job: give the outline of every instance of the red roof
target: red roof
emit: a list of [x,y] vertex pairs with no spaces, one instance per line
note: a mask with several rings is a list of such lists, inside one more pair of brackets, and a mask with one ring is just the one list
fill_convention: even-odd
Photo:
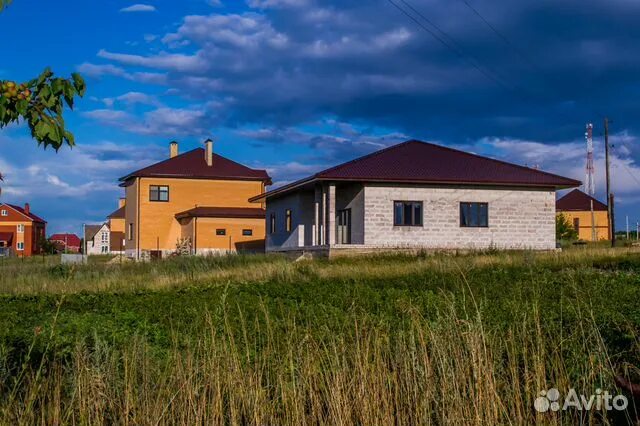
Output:
[[219,207],[196,207],[194,208],[177,214],[174,216],[178,219],[190,217],[208,217],[231,218],[247,218],[264,219],[266,214],[262,208],[241,208]]
[[344,181],[393,182],[402,183],[507,185],[530,187],[566,188],[579,186],[582,182],[546,172],[489,158],[442,146],[415,140],[410,140],[373,153],[320,172],[310,177],[271,191],[264,195],[251,199],[254,201],[263,197],[286,192],[291,189],[317,180]]
[[30,218],[31,220],[36,222],[47,223],[45,220],[36,215],[31,212],[27,214],[24,209],[24,208],[19,206],[10,204],[5,204],[8,206],[26,216]]
[[198,148],[160,162],[134,172],[119,179],[123,182],[135,177],[154,177],[177,178],[212,179],[237,180],[261,180],[270,183],[270,178],[265,170],[252,169],[214,153],[212,166],[208,166],[205,157],[205,153],[203,148]]
[[49,241],[54,241],[64,243],[70,247],[81,247],[81,239],[77,235],[73,234],[54,234],[49,237]]
[[594,211],[607,211],[608,209],[607,205],[579,190],[575,189],[556,201],[556,211],[591,211],[591,201],[593,201],[593,207]]

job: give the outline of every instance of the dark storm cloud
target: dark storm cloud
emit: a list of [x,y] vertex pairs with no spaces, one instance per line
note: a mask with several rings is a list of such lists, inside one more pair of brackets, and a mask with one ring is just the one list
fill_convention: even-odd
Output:
[[[168,84],[187,96],[199,100],[219,99],[227,109],[216,111],[228,125],[239,126],[248,123],[283,126],[293,126],[331,115],[345,121],[367,120],[408,133],[444,140],[474,139],[486,136],[532,138],[543,141],[573,138],[581,134],[584,121],[600,119],[599,114],[612,114],[620,126],[636,132],[635,116],[639,84],[640,50],[636,42],[640,36],[640,4],[631,0],[553,1],[502,1],[474,0],[469,2],[509,40],[509,45],[493,32],[460,0],[440,1],[410,1],[416,9],[448,34],[439,36],[466,56],[464,61],[387,2],[336,1],[330,2],[263,0],[248,3],[256,8],[241,14],[226,14],[220,9],[207,16],[186,16],[177,30],[164,36],[165,53],[138,55],[101,51],[100,56],[123,66],[144,67],[156,72],[168,73]],[[501,82],[488,78],[472,66],[472,62]]]

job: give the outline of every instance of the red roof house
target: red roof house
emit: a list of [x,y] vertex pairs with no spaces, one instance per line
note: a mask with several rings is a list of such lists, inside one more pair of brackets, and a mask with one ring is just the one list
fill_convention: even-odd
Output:
[[45,238],[46,226],[46,221],[32,212],[28,203],[22,207],[17,205],[5,203],[0,203],[0,256],[10,255],[23,256],[30,256],[41,252],[41,242]]
[[58,234],[54,234],[49,237],[49,241],[55,244],[57,249],[59,252],[74,253],[79,253],[82,245],[80,237],[74,234],[66,233],[60,233]]
[[300,251],[337,253],[345,250],[414,249],[485,249],[491,247],[510,249],[555,249],[555,190],[580,186],[579,181],[554,174],[422,141],[410,140],[333,167],[251,199],[255,202],[266,202],[267,251]]

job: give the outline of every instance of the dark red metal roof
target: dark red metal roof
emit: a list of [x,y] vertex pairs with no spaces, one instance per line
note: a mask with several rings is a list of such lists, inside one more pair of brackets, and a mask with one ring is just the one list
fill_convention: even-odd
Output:
[[28,214],[24,209],[24,208],[19,206],[10,204],[5,204],[8,206],[16,210],[24,215],[28,217],[32,220],[36,222],[47,223],[45,220],[34,214],[30,212]]
[[532,187],[567,188],[581,185],[580,181],[530,168],[493,159],[438,145],[415,140],[411,140],[381,150],[320,172],[310,177],[271,191],[260,197],[253,197],[252,201],[287,191],[315,180],[414,183],[492,185],[502,185]]
[[124,206],[116,210],[109,215],[108,214],[107,218],[114,219],[124,219],[125,217],[125,208]]
[[203,148],[198,148],[169,159],[157,163],[134,172],[119,179],[123,182],[135,177],[155,177],[178,178],[209,179],[244,180],[261,180],[270,183],[270,178],[265,170],[252,169],[214,153],[212,166],[207,165]]
[[70,234],[54,234],[49,237],[49,240],[64,243],[70,247],[79,247],[81,244],[81,238],[74,234]]
[[593,201],[593,207],[594,211],[607,211],[608,209],[607,205],[579,190],[575,189],[556,201],[556,211],[591,211],[591,201]]
[[175,217],[179,219],[190,217],[204,217],[227,218],[247,218],[264,219],[266,214],[264,209],[260,208],[243,208],[221,207],[195,207],[195,208],[176,214]]
[[13,237],[13,233],[7,232],[0,232],[0,241],[2,241],[10,244],[12,241]]

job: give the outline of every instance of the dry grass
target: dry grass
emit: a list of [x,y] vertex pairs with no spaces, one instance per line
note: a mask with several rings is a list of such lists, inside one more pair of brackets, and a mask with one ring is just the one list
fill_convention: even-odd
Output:
[[[589,394],[603,383],[612,383],[607,354],[594,324],[588,323],[573,336],[546,335],[537,315],[512,326],[503,335],[486,331],[481,318],[459,318],[452,310],[435,323],[428,323],[416,313],[411,312],[407,327],[395,336],[380,325],[355,322],[344,334],[322,341],[315,338],[312,329],[305,333],[293,320],[287,326],[294,337],[282,339],[271,334],[268,318],[258,340],[233,338],[231,332],[217,333],[213,326],[208,334],[199,336],[190,347],[172,349],[165,363],[159,363],[142,340],[135,340],[121,353],[111,350],[107,344],[99,344],[90,350],[79,344],[68,364],[55,361],[27,372],[13,397],[0,403],[0,419],[6,424],[89,424],[93,425],[220,424],[290,425],[437,424],[463,425],[532,424],[569,424],[581,419],[574,412],[561,417],[556,414],[535,414],[532,400],[551,383],[562,390],[574,387]],[[590,353],[564,353],[562,347],[578,341]],[[581,420],[586,423],[606,421],[599,412],[588,412]],[[567,371],[580,371],[580,381],[570,377]]]

